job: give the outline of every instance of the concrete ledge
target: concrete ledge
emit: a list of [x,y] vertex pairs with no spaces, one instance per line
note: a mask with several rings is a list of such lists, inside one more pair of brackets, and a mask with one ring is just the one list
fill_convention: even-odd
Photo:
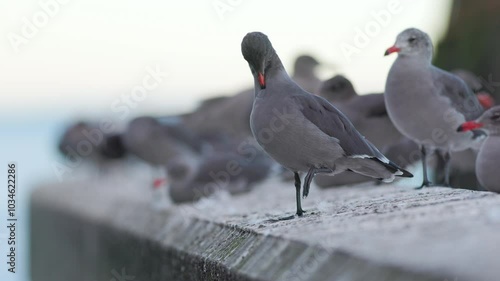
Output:
[[308,213],[304,218],[283,222],[272,223],[267,220],[294,209],[294,191],[291,184],[274,181],[267,182],[252,193],[232,198],[224,194],[195,204],[172,206],[162,213],[150,209],[147,189],[128,181],[107,181],[43,187],[33,193],[31,207],[32,279],[36,281],[81,280],[299,280],[498,280],[500,269],[497,265],[500,255],[498,236],[500,232],[500,198],[494,194],[442,188],[434,188],[418,191],[386,186],[346,188],[327,190],[314,189],[304,203]]

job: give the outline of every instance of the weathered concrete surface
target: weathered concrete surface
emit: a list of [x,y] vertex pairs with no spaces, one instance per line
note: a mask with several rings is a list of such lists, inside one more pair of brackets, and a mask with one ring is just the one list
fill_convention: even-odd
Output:
[[[313,187],[310,196],[304,200],[305,217],[289,221],[269,222],[269,218],[275,218],[294,211],[294,189],[292,184],[271,180],[249,194],[233,197],[223,194],[193,204],[169,207],[165,212],[153,212],[149,206],[149,194],[146,188],[126,180],[116,181],[76,183],[39,188],[32,196],[32,277],[34,281],[81,280],[240,280],[480,280],[500,280],[500,198],[497,194],[442,188],[430,188],[418,191],[391,186],[374,187],[370,186],[321,190]],[[122,270],[129,279],[119,278]]]

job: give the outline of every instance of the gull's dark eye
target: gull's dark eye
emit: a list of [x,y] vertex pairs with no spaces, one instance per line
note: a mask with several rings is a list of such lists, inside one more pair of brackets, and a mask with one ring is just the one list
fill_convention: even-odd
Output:
[[417,39],[415,37],[412,37],[408,39],[409,44],[410,43],[412,43]]

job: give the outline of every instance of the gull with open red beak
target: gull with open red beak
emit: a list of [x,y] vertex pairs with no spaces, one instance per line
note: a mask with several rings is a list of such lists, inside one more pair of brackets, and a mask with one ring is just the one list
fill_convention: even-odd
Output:
[[480,149],[476,162],[476,172],[479,183],[489,191],[500,193],[500,173],[498,173],[498,167],[500,164],[500,106],[495,106],[488,110],[479,118],[477,120],[466,122],[459,126],[457,130],[459,132],[466,132],[477,129],[481,129],[487,133],[487,136],[483,144]]
[[477,145],[473,132],[457,133],[456,128],[462,123],[478,118],[484,110],[478,99],[461,78],[432,65],[433,46],[430,37],[424,32],[415,28],[409,28],[399,34],[394,45],[387,50],[385,54],[397,53],[398,57],[393,64],[387,78],[384,98],[389,116],[398,130],[404,135],[417,143],[420,147],[422,157],[424,176],[422,185],[418,188],[431,185],[427,176],[426,157],[428,153],[435,151],[441,154],[445,162],[445,185],[449,186],[450,180],[450,151],[462,151]]

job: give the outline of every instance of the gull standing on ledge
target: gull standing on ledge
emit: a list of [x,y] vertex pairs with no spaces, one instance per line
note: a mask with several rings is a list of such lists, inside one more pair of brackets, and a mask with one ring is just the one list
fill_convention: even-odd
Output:
[[395,45],[386,50],[385,55],[398,52],[398,56],[393,64],[387,78],[385,92],[385,101],[388,114],[397,129],[404,135],[418,144],[421,151],[424,175],[422,184],[419,188],[431,185],[427,176],[426,157],[428,153],[435,151],[441,154],[445,162],[445,184],[449,187],[450,151],[462,151],[475,145],[472,132],[459,134],[455,131],[458,126],[466,121],[476,119],[482,114],[483,110],[477,98],[461,78],[432,65],[433,46],[429,36],[425,33],[415,28],[409,28],[400,33],[397,37]]
[[[304,212],[301,207],[300,196],[301,180],[298,172],[306,172],[303,190],[303,198],[308,195],[310,183],[315,174],[322,173],[333,175],[349,170],[367,176],[387,181],[393,181],[395,176],[412,177],[410,173],[402,169],[388,159],[356,130],[349,120],[336,108],[325,99],[311,94],[299,87],[288,75],[271,43],[265,34],[258,32],[247,33],[241,44],[243,56],[248,63],[254,78],[255,90],[255,97],[250,120],[251,130],[257,141],[270,156],[286,168],[294,172],[296,193],[297,216],[302,216]],[[295,216],[291,216],[283,219],[289,219]]]

